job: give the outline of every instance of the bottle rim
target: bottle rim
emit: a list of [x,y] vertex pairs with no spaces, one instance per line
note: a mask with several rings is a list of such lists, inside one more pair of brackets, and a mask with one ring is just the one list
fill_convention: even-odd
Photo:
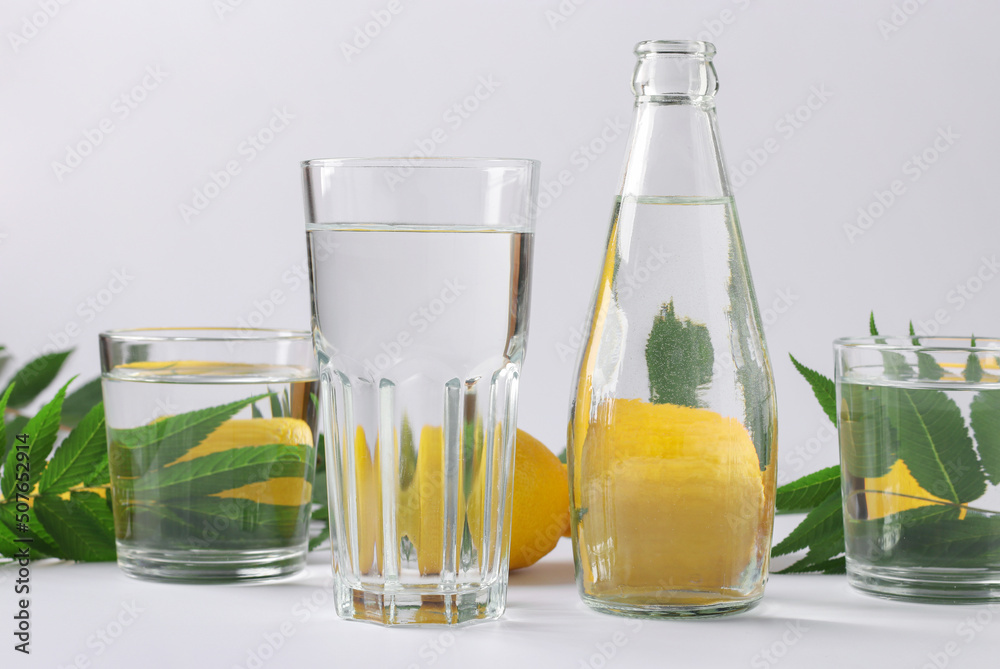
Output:
[[701,56],[709,60],[715,55],[716,49],[713,43],[704,41],[686,40],[648,40],[637,43],[633,52],[640,57],[648,55],[680,55]]

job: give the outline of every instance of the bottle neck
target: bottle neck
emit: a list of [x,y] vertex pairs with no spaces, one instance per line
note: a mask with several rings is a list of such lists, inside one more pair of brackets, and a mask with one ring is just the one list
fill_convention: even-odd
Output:
[[622,196],[729,197],[731,193],[719,142],[714,107],[710,105],[672,102],[662,103],[637,99],[631,129],[628,152],[622,177],[620,191]]
[[622,196],[670,197],[729,197],[731,192],[718,139],[714,102],[718,82],[711,59],[715,49],[705,43],[652,42],[640,44],[635,51],[638,57],[632,85],[636,99],[627,157],[622,177],[620,191]]

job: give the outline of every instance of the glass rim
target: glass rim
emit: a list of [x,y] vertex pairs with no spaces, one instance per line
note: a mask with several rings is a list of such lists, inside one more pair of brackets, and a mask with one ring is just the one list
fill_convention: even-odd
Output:
[[884,335],[836,338],[833,342],[834,348],[839,350],[844,349],[848,350],[859,349],[883,351],[952,351],[997,353],[1000,349],[1000,338],[984,337],[974,337],[976,344],[972,345],[972,337],[945,336],[895,335]]
[[[228,342],[241,341],[264,342],[290,342],[299,341],[312,342],[312,333],[307,331],[280,329],[223,327],[162,327],[154,328],[117,329],[101,332],[98,337],[103,340],[122,342]],[[170,333],[190,333],[183,335],[177,334],[171,335]],[[232,333],[228,337],[220,333]],[[202,337],[197,333],[206,333]]]
[[637,43],[634,50],[635,55],[642,57],[648,55],[682,55],[703,56],[708,59],[716,55],[716,49],[713,43],[705,41],[691,40],[648,40]]
[[301,162],[302,168],[319,167],[393,168],[404,167],[423,168],[451,168],[480,169],[497,167],[512,169],[540,169],[540,160],[522,158],[442,156],[413,157],[396,156],[384,157],[344,157],[309,159]]

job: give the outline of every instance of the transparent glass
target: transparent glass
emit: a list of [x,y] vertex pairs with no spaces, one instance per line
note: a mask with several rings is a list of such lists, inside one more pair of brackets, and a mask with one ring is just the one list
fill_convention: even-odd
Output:
[[493,159],[335,159],[304,162],[314,339],[321,372],[321,398],[332,524],[335,534],[333,558],[336,607],[341,617],[384,624],[455,624],[498,618],[504,611],[508,573],[510,507],[518,379],[525,348],[538,164],[534,161]]
[[272,579],[293,574],[305,566],[316,454],[316,429],[318,378],[309,332],[217,328],[107,331],[100,335],[102,383],[108,440],[111,488],[120,568],[131,576],[164,581],[215,582]]
[[762,596],[767,572],[773,516],[776,446],[776,409],[772,376],[737,216],[717,137],[713,96],[717,85],[712,61],[714,46],[703,42],[642,42],[635,48],[638,61],[633,82],[636,101],[628,154],[613,212],[606,253],[590,317],[589,335],[583,350],[568,436],[573,542],[578,586],[585,602],[596,610],[634,616],[720,615],[747,609]]
[[1000,601],[1000,339],[910,336],[837,339],[834,344],[847,571],[850,584],[863,592],[887,598],[948,603]]

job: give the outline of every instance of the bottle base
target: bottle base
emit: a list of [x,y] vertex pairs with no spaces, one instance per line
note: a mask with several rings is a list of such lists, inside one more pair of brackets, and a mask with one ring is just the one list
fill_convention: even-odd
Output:
[[178,583],[208,583],[263,582],[287,578],[305,569],[307,545],[290,548],[244,551],[200,550],[169,550],[141,548],[125,545],[119,542],[117,546],[117,558],[120,569],[127,575],[138,579]]

